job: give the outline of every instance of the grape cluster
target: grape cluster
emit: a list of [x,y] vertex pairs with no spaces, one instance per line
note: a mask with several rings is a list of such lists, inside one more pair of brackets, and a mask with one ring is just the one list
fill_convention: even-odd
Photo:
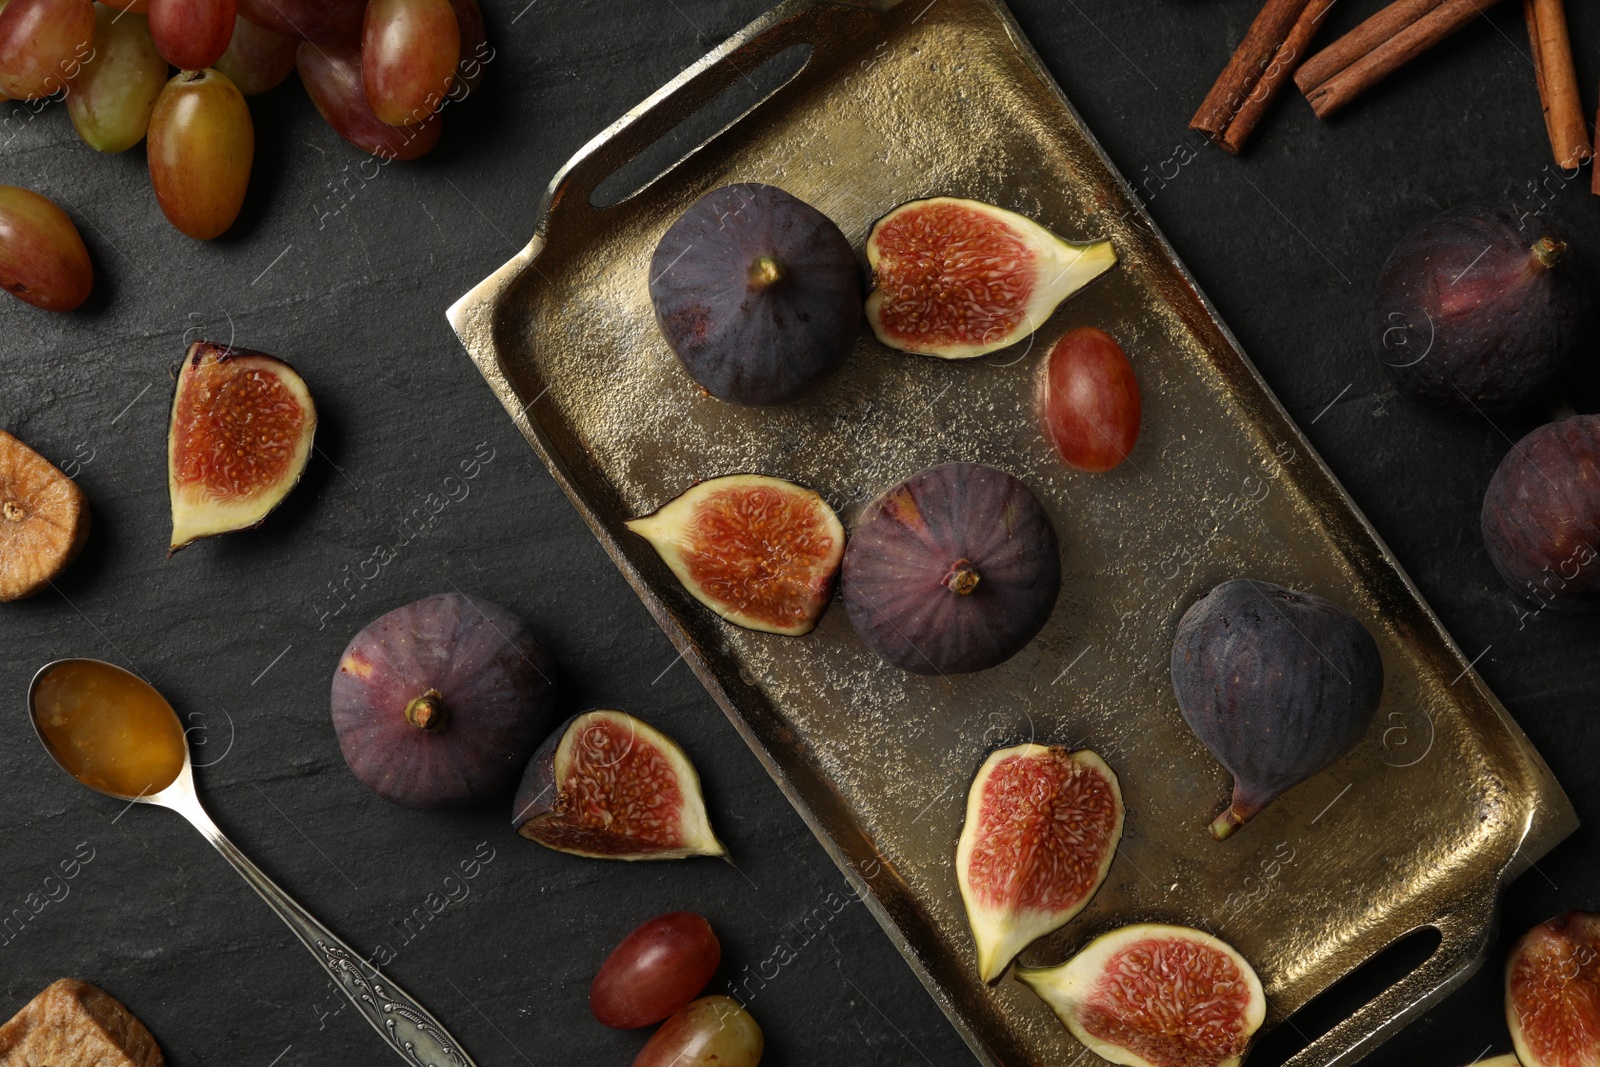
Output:
[[[0,99],[39,100],[62,93],[78,135],[94,150],[122,152],[147,137],[151,184],[162,211],[178,230],[197,239],[213,239],[228,230],[240,212],[254,159],[254,128],[245,98],[274,88],[295,68],[319,113],[345,140],[385,160],[417,158],[435,146],[441,133],[440,107],[471,92],[491,55],[478,0],[59,0],[0,0]],[[20,296],[31,276],[57,276],[76,265],[81,244],[75,229],[38,226],[39,206],[28,200],[29,217],[13,219],[0,196],[0,281]],[[84,259],[80,287],[86,297],[91,277]],[[71,235],[41,242],[40,233]]]

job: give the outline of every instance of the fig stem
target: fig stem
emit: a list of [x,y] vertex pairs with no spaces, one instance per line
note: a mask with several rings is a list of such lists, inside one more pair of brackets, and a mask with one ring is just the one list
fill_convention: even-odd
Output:
[[980,575],[969,559],[961,558],[953,564],[941,584],[961,596],[969,595],[978,587]]
[[441,693],[431,688],[407,704],[404,713],[406,720],[418,728],[427,732],[434,732],[443,727],[445,719],[445,710]]
[[11,500],[6,500],[0,511],[6,520],[13,522],[20,522],[27,516],[27,509],[18,502]]
[[1220,841],[1227,839],[1239,828],[1243,826],[1246,820],[1237,813],[1231,804],[1222,814],[1217,817],[1209,827],[1209,831],[1215,840]]
[[769,255],[763,255],[756,259],[749,272],[750,285],[753,290],[760,291],[770,288],[783,278],[783,271],[775,258]]
[[1566,243],[1546,235],[1541,237],[1531,248],[1532,255],[1538,266],[1544,269],[1552,268],[1562,259],[1567,247]]

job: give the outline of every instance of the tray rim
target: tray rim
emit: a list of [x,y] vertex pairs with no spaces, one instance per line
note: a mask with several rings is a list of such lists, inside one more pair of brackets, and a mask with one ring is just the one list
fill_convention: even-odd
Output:
[[[1387,544],[1285,408],[1132,187],[1046,67],[1003,0],[972,0],[997,20],[1020,59],[1061,108],[1132,206],[1137,223],[1149,231],[1275,415],[1292,431],[1295,446],[1312,459],[1316,472],[1333,490],[1339,504],[1400,583],[1416,611],[1487,708],[1493,710],[1529,768],[1547,781],[1557,804],[1539,812],[1530,807],[1520,829],[1518,848],[1493,877],[1460,898],[1458,907],[1411,932],[1433,926],[1441,932],[1441,944],[1427,960],[1290,1058],[1284,1067],[1353,1063],[1466,981],[1482,966],[1495,931],[1498,898],[1505,885],[1578,827],[1576,811],[1545,761],[1460,649]],[[785,0],[743,27],[589,140],[556,172],[543,193],[533,236],[513,257],[456,301],[446,316],[483,377],[636,594],[778,786],[980,1062],[999,1067],[994,1051],[944,994],[943,987],[839,843],[753,729],[701,648],[630,560],[589,499],[576,486],[536,420],[508,380],[495,339],[493,313],[504,295],[545,250],[552,218],[565,199],[588,196],[625,158],[581,188],[581,170],[605,157],[614,140],[682,88],[798,16],[817,8],[844,7],[886,13],[908,0]],[[804,64],[783,84],[617,204],[624,203],[668,176],[685,160],[747,121],[806,68]],[[674,121],[658,131],[654,140],[676,125]],[[1452,934],[1464,925],[1465,938]]]

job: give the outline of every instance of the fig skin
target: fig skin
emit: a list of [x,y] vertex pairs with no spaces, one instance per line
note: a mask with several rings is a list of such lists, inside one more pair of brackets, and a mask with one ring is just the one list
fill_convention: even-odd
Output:
[[811,391],[842,364],[857,337],[862,306],[857,260],[841,230],[821,212],[777,187],[744,182],[713,190],[691,205],[664,233],[651,260],[649,288],[660,330],[691,378],[713,397],[741,405],[766,406],[788,403]]
[[[595,859],[648,860],[725,855],[726,850],[710,828],[696,768],[677,743],[645,722],[618,710],[596,709],[569,718],[552,732],[529,760],[513,802],[512,825],[520,835],[557,851]],[[641,797],[669,801],[677,794],[671,827],[645,827],[644,820],[659,813],[638,810]],[[623,776],[650,772],[658,776],[648,786]],[[574,776],[574,770],[591,770],[587,781]]]
[[1225,839],[1288,789],[1327,768],[1351,750],[1368,732],[1380,701],[1385,675],[1376,641],[1360,621],[1342,607],[1315,594],[1296,592],[1263,580],[1235,579],[1223,582],[1190,607],[1179,622],[1171,653],[1171,680],[1177,701],[1190,728],[1235,779],[1231,805],[1209,826],[1216,840]]
[[82,490],[60,470],[9,433],[0,429],[0,603],[22,599],[40,592],[74,560],[88,540],[91,513]]
[[331,686],[332,721],[346,762],[359,781],[392,802],[418,810],[471,806],[509,791],[549,725],[553,709],[553,661],[524,622],[506,608],[481,598],[451,592],[425,598],[384,614],[354,636],[342,656]]
[[1400,392],[1421,402],[1449,409],[1491,411],[1513,409],[1549,398],[1583,355],[1593,353],[1594,308],[1589,279],[1559,231],[1543,216],[1520,213],[1511,204],[1490,202],[1461,206],[1429,219],[1406,234],[1391,253],[1381,271],[1368,320],[1369,345]]
[[1065,241],[1032,219],[980,201],[950,197],[935,197],[901,204],[873,224],[865,246],[874,286],[865,303],[866,318],[879,342],[903,352],[949,359],[974,358],[1024,340],[1047,321],[1060,303],[1113,267],[1118,259],[1110,240],[1077,243]]
[[1058,538],[1040,501],[1021,481],[997,468],[957,461],[925,469],[868,504],[846,547],[841,573],[841,595],[854,628],[865,643],[887,663],[913,673],[946,675],[989,669],[1012,657],[1037,635],[1048,620],[1058,597],[1061,581]]
[[[1000,978],[1015,956],[1034,941],[1065,925],[1087,906],[1107,876],[1122,832],[1125,813],[1117,777],[1095,752],[1027,743],[993,752],[983,763],[969,788],[966,814],[956,852],[957,880],[977,950],[979,976],[986,984]],[[981,886],[977,879],[987,872],[991,881]]]
[[1505,1011],[1518,1063],[1524,1067],[1571,1067],[1600,1063],[1600,915],[1574,911],[1533,927],[1514,946],[1508,958],[1505,975]]
[[1500,463],[1486,491],[1480,521],[1484,543],[1498,572],[1513,590],[1557,611],[1591,611],[1600,606],[1600,565],[1595,558],[1600,548],[1600,415],[1578,415],[1538,427],[1520,440]]
[[[1041,997],[1084,1047],[1107,1061],[1132,1067],[1237,1067],[1265,1016],[1266,1000],[1258,975],[1239,952],[1211,935],[1185,927],[1159,924],[1126,925],[1096,938],[1064,965],[1039,969],[1017,968],[1016,977]],[[1154,987],[1139,984],[1149,978],[1168,975],[1181,965],[1187,970],[1185,983]],[[1195,1024],[1196,1032],[1181,1035],[1172,1031],[1175,1018]],[[1102,982],[1113,966],[1123,981]]]

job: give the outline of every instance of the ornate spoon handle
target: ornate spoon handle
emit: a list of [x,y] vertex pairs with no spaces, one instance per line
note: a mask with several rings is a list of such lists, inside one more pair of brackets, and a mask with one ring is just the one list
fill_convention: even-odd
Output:
[[221,832],[198,804],[178,808],[309,949],[358,1011],[402,1058],[416,1067],[476,1067],[475,1063],[448,1032],[421,1004],[363,959],[260,870]]

